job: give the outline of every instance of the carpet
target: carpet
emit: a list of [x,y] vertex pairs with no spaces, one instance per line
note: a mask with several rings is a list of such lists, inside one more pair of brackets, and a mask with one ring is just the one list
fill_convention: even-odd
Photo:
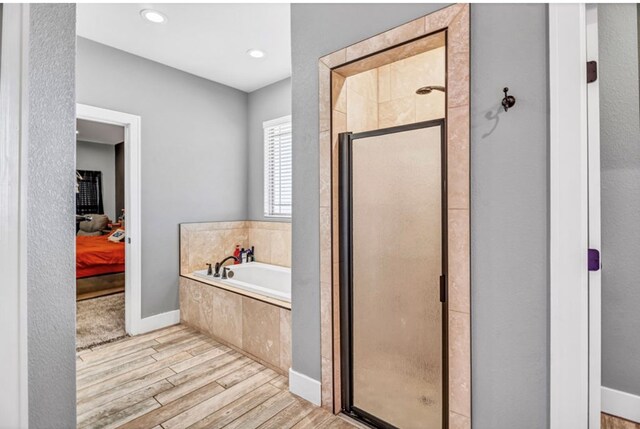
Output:
[[124,293],[117,294],[80,301],[76,303],[77,307],[76,320],[76,347],[78,351],[92,347],[101,344],[117,340],[126,336],[125,327],[125,306]]

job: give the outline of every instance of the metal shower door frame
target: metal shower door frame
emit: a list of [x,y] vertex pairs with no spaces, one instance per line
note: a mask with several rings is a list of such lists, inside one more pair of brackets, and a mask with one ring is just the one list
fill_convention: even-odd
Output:
[[381,429],[397,429],[396,427],[353,405],[353,270],[353,254],[352,250],[353,234],[353,224],[352,207],[353,203],[352,146],[354,140],[439,126],[441,130],[441,203],[442,271],[440,278],[440,298],[442,307],[442,429],[448,429],[448,413],[449,409],[448,386],[448,263],[447,192],[447,158],[446,121],[445,118],[357,133],[347,132],[339,134],[339,229],[340,241],[339,245],[340,327],[342,412],[354,418]]

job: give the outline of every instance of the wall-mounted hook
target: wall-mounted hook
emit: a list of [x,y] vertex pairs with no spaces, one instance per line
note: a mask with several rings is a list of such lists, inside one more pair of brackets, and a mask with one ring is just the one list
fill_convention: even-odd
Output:
[[502,100],[502,106],[504,107],[505,113],[510,108],[511,108],[515,105],[516,101],[515,97],[510,95],[508,95],[509,88],[505,87],[503,90],[504,94],[504,98]]

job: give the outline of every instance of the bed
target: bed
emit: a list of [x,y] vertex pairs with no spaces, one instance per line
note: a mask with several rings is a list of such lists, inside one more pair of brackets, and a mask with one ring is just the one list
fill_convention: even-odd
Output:
[[108,240],[109,235],[101,235],[97,236],[76,236],[76,267],[77,287],[76,295],[78,300],[88,299],[124,291],[125,253],[124,242],[112,242]]

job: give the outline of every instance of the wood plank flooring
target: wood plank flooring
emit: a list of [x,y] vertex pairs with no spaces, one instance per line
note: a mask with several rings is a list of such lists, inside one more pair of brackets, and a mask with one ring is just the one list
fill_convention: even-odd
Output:
[[640,422],[637,423],[614,416],[609,414],[601,413],[601,429],[640,429]]
[[171,429],[252,428],[268,429],[355,428],[350,422],[289,393],[287,378],[241,354],[184,325],[177,325],[162,330],[81,351],[77,355],[77,428]]

